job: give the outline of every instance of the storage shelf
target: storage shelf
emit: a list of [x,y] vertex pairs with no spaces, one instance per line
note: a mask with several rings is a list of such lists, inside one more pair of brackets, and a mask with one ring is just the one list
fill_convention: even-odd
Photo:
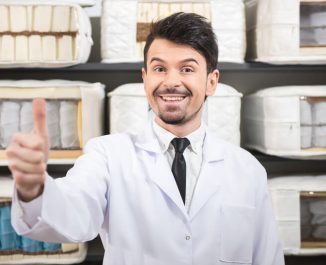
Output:
[[[218,68],[220,71],[220,82],[227,84],[232,86],[244,95],[246,95],[267,87],[291,85],[326,85],[326,64],[322,65],[275,65],[257,62],[247,62],[243,63],[219,63]],[[81,80],[91,82],[102,82],[106,87],[106,92],[110,92],[122,84],[131,83],[142,82],[141,75],[142,62],[122,63],[110,63],[90,62],[84,64],[63,68],[0,68],[0,79],[18,80],[25,79],[47,80],[54,79]],[[251,151],[254,156],[264,165],[267,170],[268,174],[295,173],[299,172],[325,174],[326,170],[326,165],[325,160],[309,160],[291,159],[263,154],[255,151]],[[73,164],[73,161],[66,161],[66,165],[59,165],[60,161],[51,161],[52,165],[47,166],[50,173],[57,171],[63,172]],[[108,122],[109,118],[106,110],[104,122],[105,128],[105,133],[108,133]],[[0,161],[0,165],[6,166],[6,163]],[[105,110],[108,106],[107,100],[105,104]]]

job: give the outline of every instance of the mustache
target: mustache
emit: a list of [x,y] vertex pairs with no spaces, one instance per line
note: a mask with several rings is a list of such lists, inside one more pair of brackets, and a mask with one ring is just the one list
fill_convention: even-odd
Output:
[[162,88],[158,87],[154,90],[153,95],[155,96],[159,96],[163,94],[181,94],[187,96],[192,96],[192,93],[187,88],[183,89],[173,87],[171,88]]

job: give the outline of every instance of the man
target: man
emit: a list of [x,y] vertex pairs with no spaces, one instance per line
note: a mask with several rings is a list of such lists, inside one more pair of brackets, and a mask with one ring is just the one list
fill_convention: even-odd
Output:
[[14,196],[12,215],[14,228],[21,234],[35,239],[59,242],[77,242],[90,240],[100,234],[105,249],[104,264],[123,265],[137,264],[160,265],[185,264],[202,265],[231,264],[282,265],[284,261],[270,202],[267,194],[266,173],[262,166],[245,150],[218,139],[201,120],[205,98],[214,94],[219,76],[217,68],[217,45],[211,28],[204,18],[194,14],[177,13],[154,24],[148,37],[144,52],[144,67],[142,74],[147,98],[155,114],[154,120],[139,134],[129,134],[125,133],[105,136],[91,140],[85,148],[85,154],[78,159],[65,178],[53,179],[45,173],[48,147],[44,100],[34,100],[34,131],[29,134],[20,133],[15,135],[7,152],[17,191]]

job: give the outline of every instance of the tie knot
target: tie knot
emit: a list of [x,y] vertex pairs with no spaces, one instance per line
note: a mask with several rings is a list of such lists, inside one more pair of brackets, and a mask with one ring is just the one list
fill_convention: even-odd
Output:
[[190,141],[186,138],[174,138],[171,142],[175,149],[175,152],[179,153],[183,153],[184,151],[190,143]]

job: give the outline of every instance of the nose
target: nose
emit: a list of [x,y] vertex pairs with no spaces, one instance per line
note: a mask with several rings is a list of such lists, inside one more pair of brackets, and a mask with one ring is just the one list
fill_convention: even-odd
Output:
[[181,87],[181,79],[178,71],[172,70],[170,71],[168,71],[165,75],[163,84],[165,88]]

